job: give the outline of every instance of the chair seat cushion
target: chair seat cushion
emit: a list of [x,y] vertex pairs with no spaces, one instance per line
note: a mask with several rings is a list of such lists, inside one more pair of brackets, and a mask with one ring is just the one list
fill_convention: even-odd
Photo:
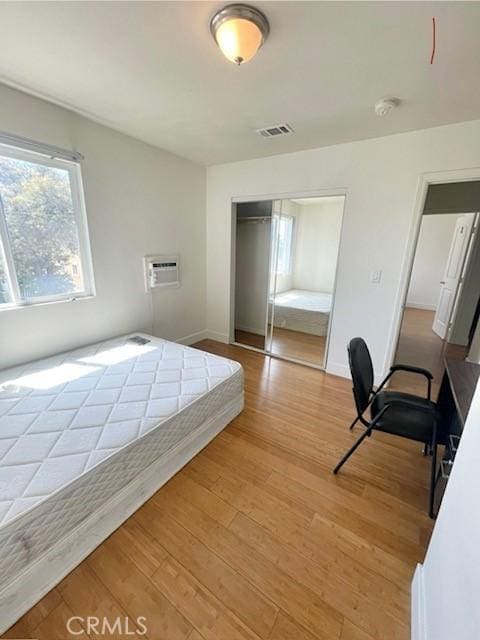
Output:
[[[433,421],[431,411],[437,416],[435,403],[425,398],[405,393],[394,391],[381,391],[375,398],[372,404],[371,411],[372,420],[387,404],[391,405],[375,427],[375,429],[426,443],[431,442],[433,430]],[[402,401],[407,401],[410,405],[401,404]],[[424,409],[431,410],[428,412]]]

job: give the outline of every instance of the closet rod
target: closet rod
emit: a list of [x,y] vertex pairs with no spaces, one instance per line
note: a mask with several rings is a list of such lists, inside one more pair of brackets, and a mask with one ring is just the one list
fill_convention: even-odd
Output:
[[237,219],[237,223],[256,223],[269,221],[272,219],[271,216],[250,216],[252,217],[238,218]]

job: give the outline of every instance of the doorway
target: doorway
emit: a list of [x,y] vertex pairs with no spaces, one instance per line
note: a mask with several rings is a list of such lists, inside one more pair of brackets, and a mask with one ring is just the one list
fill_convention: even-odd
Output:
[[[437,389],[443,373],[445,356],[463,359],[467,356],[476,320],[480,294],[480,240],[478,232],[478,211],[480,207],[480,182],[433,184],[428,190],[422,217],[404,309],[394,363],[416,365],[429,369],[434,377],[434,388]],[[409,386],[419,384],[406,374],[397,374],[394,386],[407,391],[418,392],[418,388]]]
[[235,254],[233,262],[235,275],[233,343],[259,350],[267,354],[324,369],[326,361],[335,289],[336,274],[345,195],[280,199],[236,204],[234,216],[235,228]]

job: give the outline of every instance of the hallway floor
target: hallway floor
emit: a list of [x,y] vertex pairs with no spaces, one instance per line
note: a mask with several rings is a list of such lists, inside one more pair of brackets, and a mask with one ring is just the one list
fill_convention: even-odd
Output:
[[[444,356],[450,356],[463,360],[467,354],[467,348],[459,345],[448,344],[433,332],[432,328],[435,312],[413,308],[406,308],[404,315],[395,361],[396,364],[406,364],[423,367],[431,371],[434,377],[432,388],[432,398],[436,398],[444,370]],[[419,377],[408,373],[396,373],[391,387],[412,393],[422,393],[423,389],[422,383],[419,384]]]

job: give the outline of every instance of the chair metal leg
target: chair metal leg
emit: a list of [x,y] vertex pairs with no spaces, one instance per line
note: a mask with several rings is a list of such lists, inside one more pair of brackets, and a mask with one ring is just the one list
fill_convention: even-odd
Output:
[[432,446],[432,457],[431,476],[430,480],[429,503],[429,514],[430,518],[435,519],[434,507],[434,503],[436,482],[437,476],[436,472],[437,450],[437,445],[435,441]]
[[357,415],[357,417],[355,419],[351,424],[349,428],[349,430],[352,430],[357,422],[358,422],[360,418],[361,417]]
[[334,474],[337,474],[340,469],[343,465],[355,451],[365,438],[371,434],[373,427],[372,427],[365,430],[365,431],[358,439],[354,444],[342,458],[336,466],[333,471]]

